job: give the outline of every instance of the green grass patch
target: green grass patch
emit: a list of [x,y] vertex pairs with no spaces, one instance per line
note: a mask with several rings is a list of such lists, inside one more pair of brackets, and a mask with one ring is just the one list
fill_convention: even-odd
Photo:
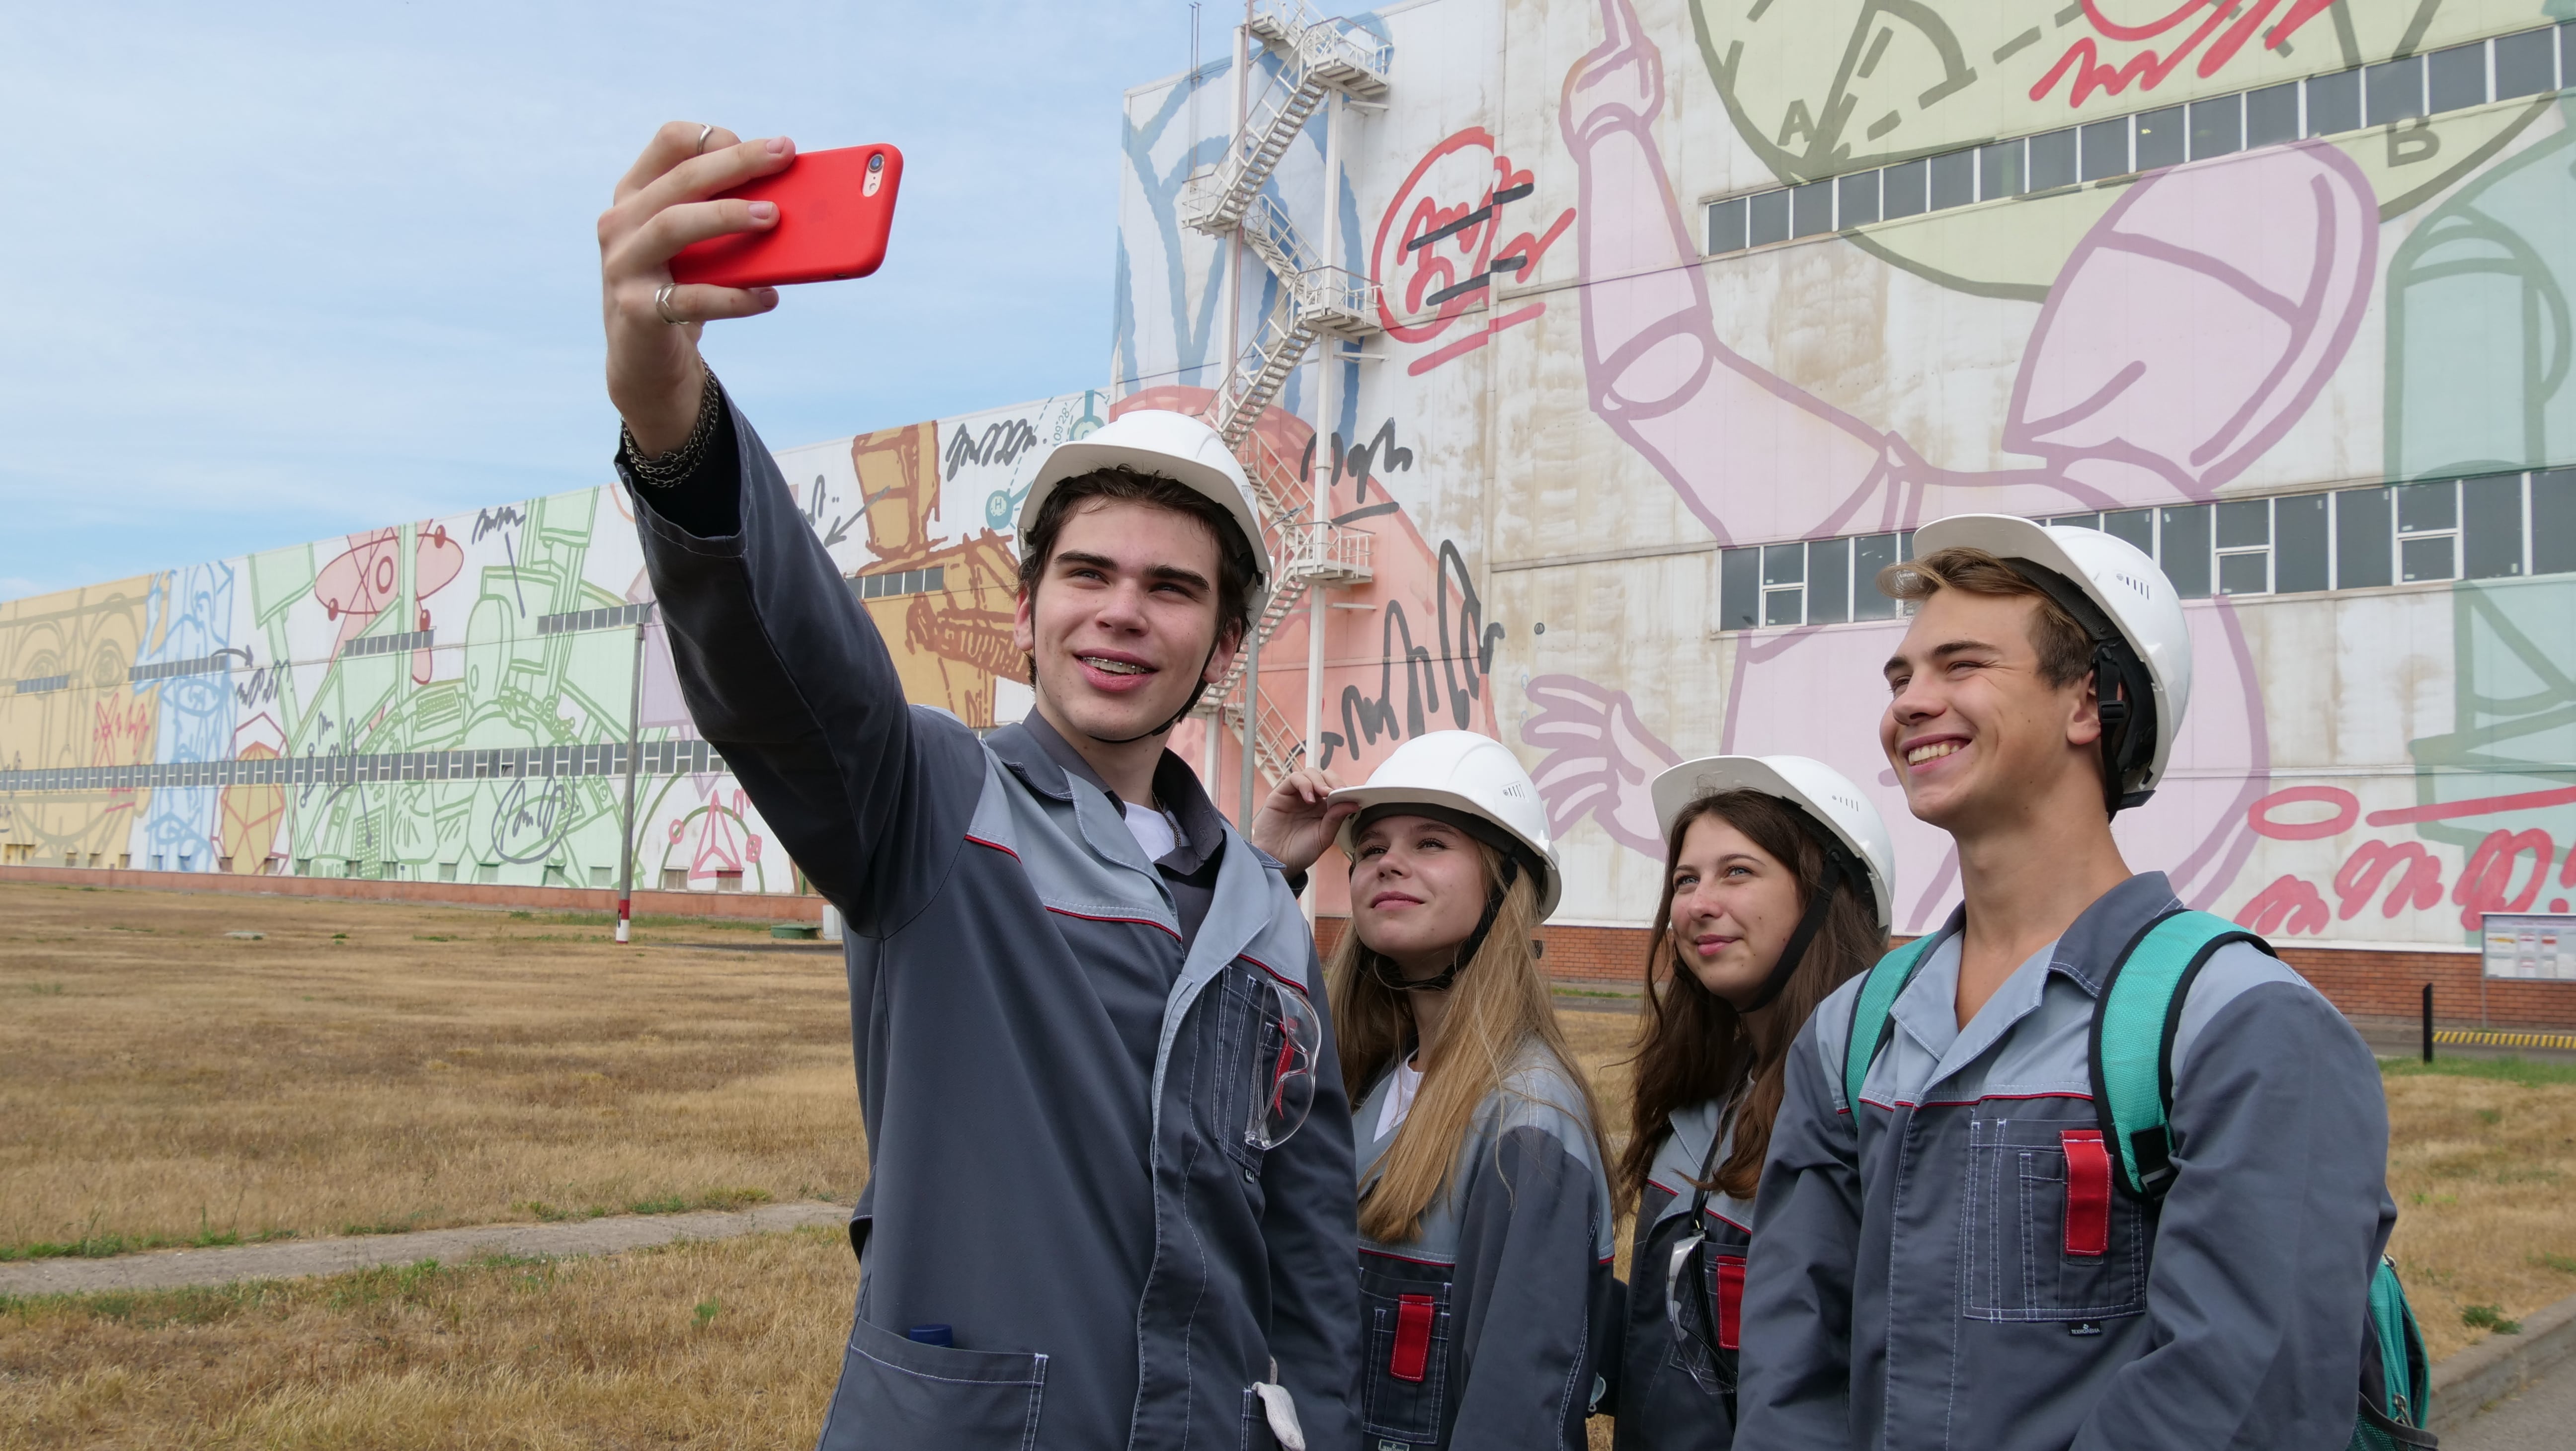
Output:
[[2522,1328],[2520,1321],[2505,1318],[2499,1305],[2474,1304],[2465,1307],[2461,1313],[2462,1322],[2470,1328],[2488,1330],[2498,1334],[2519,1334]]
[[706,1210],[737,1210],[768,1202],[773,1198],[767,1191],[755,1188],[718,1188],[700,1192],[694,1196],[672,1195],[630,1201],[623,1211],[630,1214],[659,1215]]
[[32,982],[25,985],[27,991],[34,995],[47,996],[59,996],[65,992],[65,985],[59,982],[45,983]]
[[420,1227],[421,1215],[416,1214],[399,1221],[381,1221],[373,1223],[349,1223],[341,1226],[338,1233],[348,1236],[388,1235],[413,1232]]
[[91,1233],[66,1241],[31,1241],[0,1245],[0,1262],[26,1261],[61,1258],[103,1258],[160,1249],[230,1247],[295,1238],[296,1232],[290,1229],[268,1229],[245,1235],[233,1229],[216,1230],[202,1221],[198,1231],[190,1235]]
[[2563,1273],[2576,1275],[2576,1256],[2547,1253],[2543,1253],[2532,1256],[2532,1263]]
[[2381,1068],[2384,1076],[2446,1076],[2491,1079],[2530,1087],[2576,1083],[2576,1060],[2542,1060],[2511,1056],[2491,1058],[2438,1057],[2430,1065],[2413,1058],[2382,1059]]
[[695,1305],[693,1313],[693,1320],[695,1327],[702,1330],[708,1327],[721,1311],[720,1299],[711,1297]]

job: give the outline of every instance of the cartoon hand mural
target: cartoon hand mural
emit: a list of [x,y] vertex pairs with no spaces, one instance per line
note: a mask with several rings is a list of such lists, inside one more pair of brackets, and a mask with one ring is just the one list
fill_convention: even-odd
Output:
[[1654,775],[1682,758],[1646,727],[1628,693],[1565,674],[1532,678],[1526,692],[1537,709],[1522,725],[1523,742],[1547,753],[1532,775],[1548,806],[1550,833],[1561,836],[1589,816],[1618,843],[1660,860],[1663,850],[1648,787]]

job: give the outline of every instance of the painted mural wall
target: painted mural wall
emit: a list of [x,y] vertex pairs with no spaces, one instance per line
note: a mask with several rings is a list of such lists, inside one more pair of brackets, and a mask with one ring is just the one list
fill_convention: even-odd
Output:
[[[796,878],[741,789],[689,722],[651,599],[627,498],[614,484],[0,604],[0,848],[16,863],[593,887],[615,882],[630,713],[638,740],[637,881],[647,887],[793,892]],[[786,450],[778,455],[797,501],[895,652],[911,696],[982,726],[1018,717],[1030,699],[1007,648],[1015,568],[1002,534],[1045,447],[1105,420],[1107,395],[1095,391]]]
[[[2290,941],[2465,946],[2481,910],[2564,911],[2576,894],[2576,581],[2551,521],[2576,529],[2576,405],[2568,298],[2576,277],[2575,71],[2565,1],[2307,0],[1793,5],[1744,0],[1421,0],[1352,19],[1393,53],[1383,101],[1318,113],[1265,188],[1317,251],[1379,285],[1381,333],[1308,357],[1264,427],[1297,443],[1321,514],[1374,534],[1375,579],[1302,604],[1264,650],[1261,692],[1290,721],[1320,700],[1314,758],[1355,780],[1411,734],[1454,725],[1494,731],[1518,750],[1546,792],[1571,878],[1560,920],[1642,926],[1661,872],[1645,781],[1695,753],[1797,751],[1825,758],[1875,792],[1901,853],[1900,931],[1935,926],[1958,897],[1946,839],[1912,820],[1876,746],[1883,661],[1903,621],[1801,604],[1763,547],[1865,536],[1896,550],[1920,521],[1977,510],[2162,529],[2168,573],[2218,572],[2189,603],[2198,681],[2170,784],[2117,826],[2131,863],[2170,870],[2184,898]],[[1182,224],[1183,186],[1223,157],[1236,88],[1225,59],[1127,94],[1114,358],[1119,401],[1201,399],[1282,298],[1268,270],[1247,257],[1229,328],[1223,247]],[[2290,532],[2335,492],[2341,588],[2295,581]],[[1882,220],[1921,171],[1993,197]],[[2095,144],[2117,134],[2138,160],[2097,175]],[[2489,556],[2511,490],[2511,569]],[[1247,84],[1257,97],[1281,62],[1256,47]],[[1322,622],[1324,672],[1309,682],[1307,631]],[[1730,616],[1739,566],[1742,580],[1759,618]],[[1240,764],[1229,746],[1216,761],[1222,801]],[[2202,133],[2232,114],[2235,145]],[[2394,499],[2394,536],[2368,531]]]

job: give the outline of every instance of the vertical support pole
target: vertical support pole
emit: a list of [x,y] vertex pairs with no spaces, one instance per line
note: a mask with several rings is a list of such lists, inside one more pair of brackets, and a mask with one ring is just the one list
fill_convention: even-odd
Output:
[[[1309,585],[1309,646],[1305,690],[1305,764],[1314,765],[1321,761],[1320,733],[1322,704],[1325,630],[1329,619],[1329,586],[1319,578]],[[1320,892],[1310,871],[1304,898],[1305,913],[1310,929],[1315,921]],[[1340,364],[1327,361],[1327,368],[1338,368]],[[1324,527],[1320,521],[1314,527],[1319,531]]]
[[621,816],[621,846],[615,942],[623,945],[630,942],[631,897],[635,862],[635,810],[638,762],[638,733],[645,652],[646,625],[640,620],[634,627],[633,664],[630,694],[629,725],[626,742],[623,806]]
[[2421,1051],[2422,1061],[2428,1064],[2434,1062],[2435,1052],[2434,1002],[2435,998],[2434,984],[2427,982],[2422,989]]
[[1247,633],[1245,646],[1247,657],[1243,685],[1244,719],[1239,766],[1239,796],[1238,829],[1248,835],[1253,820],[1257,772],[1256,768],[1255,735],[1258,729],[1260,649],[1259,620],[1255,617]]

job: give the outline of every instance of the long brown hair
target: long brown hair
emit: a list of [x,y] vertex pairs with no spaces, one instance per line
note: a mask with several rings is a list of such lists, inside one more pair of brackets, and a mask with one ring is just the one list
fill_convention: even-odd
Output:
[[1704,795],[1680,812],[1668,839],[1666,869],[1645,970],[1645,1003],[1634,1057],[1633,1128],[1614,1177],[1624,1204],[1641,1196],[1669,1115],[1678,1108],[1744,1091],[1734,1119],[1733,1149],[1704,1186],[1743,1200],[1753,1197],[1783,1091],[1786,1051],[1819,1003],[1885,951],[1873,904],[1840,878],[1821,928],[1776,1000],[1752,1021],[1704,986],[1681,959],[1670,921],[1679,854],[1693,822],[1714,814],[1795,873],[1801,914],[1826,874],[1826,854],[1797,807],[1765,793],[1738,789]]
[[[1583,1098],[1586,1123],[1596,1155],[1605,1139],[1596,1100],[1556,1020],[1550,989],[1531,949],[1535,892],[1532,874],[1524,870],[1504,892],[1502,904],[1481,947],[1455,977],[1439,1041],[1425,1061],[1418,1094],[1359,1203],[1358,1226],[1363,1235],[1382,1244],[1406,1243],[1418,1237],[1421,1217],[1445,1189],[1480,1106],[1514,1069],[1532,1038],[1545,1048]],[[1415,1033],[1409,997],[1379,981],[1378,956],[1361,942],[1355,924],[1344,932],[1326,972],[1344,1082],[1354,1094],[1364,1092],[1404,1054]],[[1501,881],[1501,856],[1481,842],[1471,841],[1490,885]]]

